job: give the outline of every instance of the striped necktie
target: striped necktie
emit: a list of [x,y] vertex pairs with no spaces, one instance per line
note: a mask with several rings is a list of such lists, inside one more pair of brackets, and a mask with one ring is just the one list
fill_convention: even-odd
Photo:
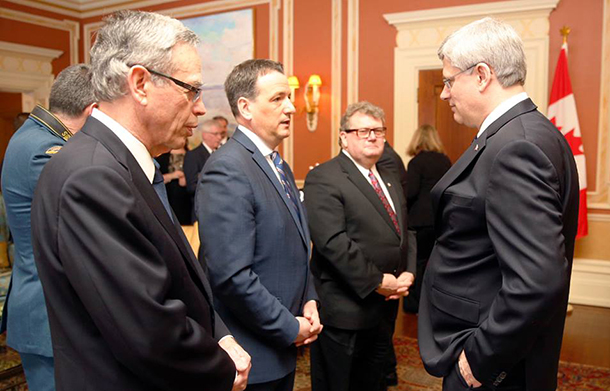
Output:
[[369,176],[372,185],[374,189],[382,203],[384,207],[388,213],[397,232],[400,236],[401,233],[396,214],[389,203],[377,179],[371,170],[369,172]]
[[295,195],[284,171],[283,165],[283,161],[280,155],[277,151],[273,151],[270,156],[279,175],[281,183],[287,196],[291,201],[300,219],[300,214],[299,209],[297,203],[297,199]]

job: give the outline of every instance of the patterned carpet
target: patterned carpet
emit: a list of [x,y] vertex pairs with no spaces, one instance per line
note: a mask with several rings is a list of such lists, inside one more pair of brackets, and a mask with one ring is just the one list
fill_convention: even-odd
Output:
[[[395,342],[395,348],[399,364],[398,369],[399,385],[395,387],[390,387],[388,391],[424,391],[428,390],[441,391],[441,380],[430,376],[424,370],[420,359],[416,340],[404,337],[396,337]],[[610,368],[603,368],[584,365],[561,362],[558,377],[558,391],[610,391]],[[5,336],[3,333],[0,337],[0,391],[23,391],[27,390],[19,358],[16,352],[5,346]],[[295,385],[295,391],[311,391],[309,363],[309,349],[304,349],[297,362],[297,371]]]
[[[398,370],[399,384],[395,387],[390,387],[388,391],[410,391],[441,390],[441,380],[428,375],[424,369],[420,359],[417,343],[415,339],[404,337],[395,337],[395,348],[398,360]],[[558,391],[610,391],[610,368],[604,368],[561,362],[558,377]],[[305,349],[299,359],[297,365],[297,372],[295,384],[295,391],[311,391],[309,360],[309,350]]]

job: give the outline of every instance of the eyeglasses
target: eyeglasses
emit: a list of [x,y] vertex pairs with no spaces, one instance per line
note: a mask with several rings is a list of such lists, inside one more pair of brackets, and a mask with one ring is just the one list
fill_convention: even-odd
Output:
[[387,128],[385,127],[380,127],[376,128],[369,128],[351,129],[347,129],[343,131],[347,133],[353,132],[357,132],[358,137],[361,139],[367,139],[371,136],[370,135],[372,131],[374,133],[376,137],[384,137],[386,133]]
[[201,132],[204,133],[209,134],[213,136],[222,138],[223,137],[223,133],[219,132],[209,132],[203,131],[205,132]]
[[446,78],[442,80],[446,88],[449,90],[451,89],[456,77],[461,74],[473,68],[480,63],[476,63],[450,77]]
[[198,101],[202,94],[203,89],[200,87],[196,87],[165,74],[143,67],[150,73],[162,77],[169,79],[177,85],[195,93],[192,99],[193,103]]

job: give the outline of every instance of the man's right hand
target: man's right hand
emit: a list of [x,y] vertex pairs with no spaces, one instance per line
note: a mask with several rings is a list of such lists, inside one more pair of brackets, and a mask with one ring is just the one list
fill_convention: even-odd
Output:
[[386,297],[396,294],[399,287],[397,278],[393,275],[388,273],[384,273],[383,276],[382,282],[376,290],[377,293]]
[[299,331],[296,339],[295,340],[296,347],[311,343],[317,339],[317,334],[311,332],[312,326],[309,320],[304,317],[297,316],[296,318],[299,323]]

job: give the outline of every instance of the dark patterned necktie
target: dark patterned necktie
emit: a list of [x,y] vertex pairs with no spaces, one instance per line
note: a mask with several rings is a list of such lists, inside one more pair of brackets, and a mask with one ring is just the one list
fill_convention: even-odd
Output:
[[161,171],[160,172],[159,163],[155,160],[153,160],[155,165],[155,174],[153,180],[153,187],[155,191],[159,197],[163,205],[173,223],[172,211],[169,202],[166,189]]
[[395,228],[399,235],[401,234],[396,214],[390,205],[383,191],[380,186],[380,185],[372,171],[369,171],[369,176],[372,185],[374,189],[391,219]]
[[271,158],[275,166],[280,178],[280,181],[288,198],[291,200],[299,218],[300,218],[300,214],[297,202],[298,201],[287,179],[283,166],[283,161],[280,155],[276,150],[271,153]]

